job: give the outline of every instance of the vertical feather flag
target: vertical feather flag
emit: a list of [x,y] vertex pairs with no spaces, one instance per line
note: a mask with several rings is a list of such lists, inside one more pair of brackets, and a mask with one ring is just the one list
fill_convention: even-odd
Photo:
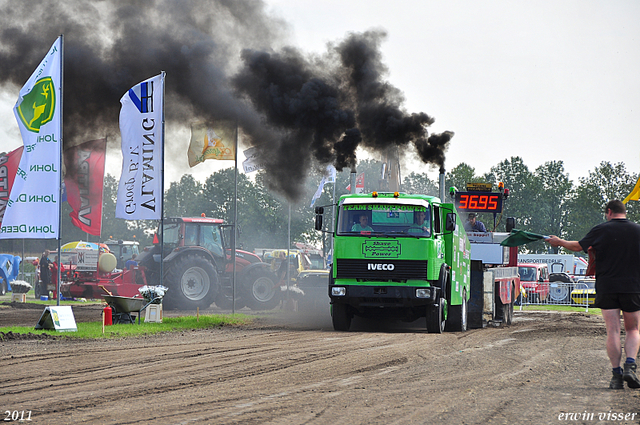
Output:
[[130,220],[161,219],[163,195],[163,188],[164,110],[164,81],[165,73],[161,74],[144,81],[131,88],[121,99],[121,108],[119,120],[122,142],[123,165],[119,183],[116,207],[116,217]]
[[23,238],[54,239],[59,237],[60,207],[60,184],[62,137],[61,113],[62,95],[62,36],[60,36],[51,47],[46,55],[20,91],[14,110],[24,145],[24,149],[9,196],[0,231],[0,239],[9,238]]
[[64,179],[66,188],[67,200],[73,210],[70,215],[73,224],[85,232],[99,237],[101,233],[103,187],[106,151],[106,139],[100,139],[86,142],[65,151],[65,164],[66,174]]
[[0,157],[0,223],[2,222],[3,218],[9,198],[9,193],[14,181],[20,162],[23,150],[23,147],[20,147],[15,150],[1,156]]

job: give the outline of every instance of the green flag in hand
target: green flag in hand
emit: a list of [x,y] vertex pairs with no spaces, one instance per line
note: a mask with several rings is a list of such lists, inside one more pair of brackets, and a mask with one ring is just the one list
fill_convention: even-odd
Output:
[[527,243],[549,238],[547,236],[543,235],[521,230],[513,229],[508,237],[500,243],[500,245],[509,247],[513,247],[523,245]]

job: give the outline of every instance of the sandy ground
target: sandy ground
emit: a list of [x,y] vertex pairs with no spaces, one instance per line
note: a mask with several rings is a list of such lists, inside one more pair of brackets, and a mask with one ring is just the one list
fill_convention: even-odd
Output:
[[[47,338],[5,336],[0,343],[0,406],[5,421],[13,411],[30,413],[31,423],[55,424],[98,423],[126,424],[135,423],[168,424],[206,423],[217,424],[535,424],[575,423],[640,424],[640,390],[611,391],[607,389],[610,376],[602,318],[584,313],[516,312],[513,325],[434,335],[426,333],[421,324],[354,323],[355,332],[333,332],[327,312],[304,313],[276,310],[258,314],[252,325],[165,334],[151,337],[85,341],[70,340],[61,335]],[[30,326],[36,323],[44,306],[28,308],[13,303],[0,305],[0,327],[12,324]],[[100,320],[100,306],[74,306],[76,322]]]

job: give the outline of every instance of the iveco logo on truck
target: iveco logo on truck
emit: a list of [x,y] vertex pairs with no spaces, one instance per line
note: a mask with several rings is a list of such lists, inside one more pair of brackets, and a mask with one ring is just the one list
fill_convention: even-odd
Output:
[[393,271],[395,267],[394,264],[374,264],[368,263],[368,270],[378,270]]

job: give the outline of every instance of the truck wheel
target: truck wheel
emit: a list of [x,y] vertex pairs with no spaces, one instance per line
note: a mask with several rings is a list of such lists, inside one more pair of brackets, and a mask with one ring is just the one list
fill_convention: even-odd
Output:
[[247,306],[253,310],[270,310],[276,307],[279,303],[281,299],[280,288],[277,284],[275,276],[264,268],[256,268],[252,270],[249,270],[242,286],[242,298],[246,300]]
[[332,320],[333,324],[334,330],[339,331],[348,331],[350,327],[352,318],[348,311],[348,306],[345,304],[332,304],[331,309]]
[[503,313],[503,323],[507,325],[511,325],[512,324],[513,312],[513,304],[511,303],[509,304],[504,304],[502,305]]
[[445,328],[444,308],[445,298],[439,298],[438,303],[427,306],[426,319],[426,325],[428,333],[442,333]]
[[464,332],[467,330],[468,324],[467,326],[468,320],[467,321],[468,313],[468,308],[466,296],[466,290],[463,290],[462,299],[462,305],[449,305],[449,314],[447,318],[445,326],[447,331],[456,332]]
[[[499,298],[498,301],[501,305],[502,311],[502,322],[506,325],[510,325],[512,324],[513,314],[513,305],[514,303],[512,302],[508,304],[503,304]],[[512,285],[511,289],[512,297],[513,295],[515,290],[514,285]]]
[[209,307],[214,300],[219,290],[219,286],[216,271],[212,264],[205,258],[191,254],[179,257],[170,265],[169,270],[165,278],[165,284],[169,289],[164,303],[167,309],[189,309],[193,310],[199,307],[205,309]]
[[[495,320],[500,321],[506,325],[511,325],[513,317],[513,302],[506,304],[504,304],[500,298],[498,289],[498,285],[496,285],[496,291],[494,309],[495,307]],[[512,295],[515,288],[512,285]]]

